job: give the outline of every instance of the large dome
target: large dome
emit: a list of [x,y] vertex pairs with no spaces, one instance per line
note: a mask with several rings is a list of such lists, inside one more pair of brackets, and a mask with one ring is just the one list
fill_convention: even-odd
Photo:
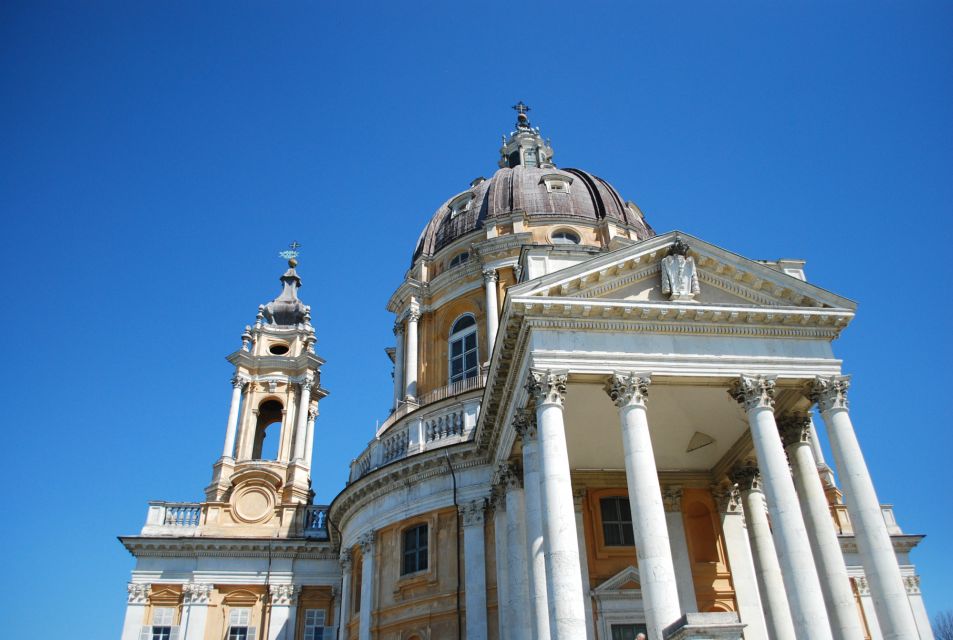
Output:
[[531,127],[522,110],[516,128],[504,142],[500,152],[500,169],[489,179],[475,179],[469,189],[450,198],[437,210],[421,234],[413,255],[414,262],[421,256],[430,257],[458,239],[491,223],[522,214],[530,224],[575,220],[587,224],[597,224],[607,221],[630,229],[639,240],[656,235],[634,203],[628,202],[606,181],[586,171],[571,168],[559,169],[552,163],[553,152],[548,140],[543,141],[538,129]]
[[[635,228],[640,240],[656,235],[643,219],[635,206],[627,203],[608,182],[586,171],[569,168],[515,166],[500,168],[491,179],[478,181],[469,189],[447,200],[436,212],[422,233],[413,256],[414,260],[421,256],[432,256],[457,239],[484,226],[495,218],[504,218],[520,213],[533,220],[576,218],[589,223],[597,223],[605,220]],[[553,189],[552,184],[561,182],[565,190]],[[465,206],[454,206],[458,202]]]

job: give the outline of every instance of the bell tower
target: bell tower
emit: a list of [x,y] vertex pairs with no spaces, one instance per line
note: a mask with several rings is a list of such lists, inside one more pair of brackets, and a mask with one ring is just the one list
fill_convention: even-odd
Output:
[[319,400],[328,394],[320,385],[320,368],[324,362],[314,351],[316,340],[309,307],[297,297],[302,282],[296,271],[299,244],[293,242],[290,250],[280,254],[288,260],[288,269],[280,278],[282,289],[278,297],[259,307],[255,324],[244,329],[241,348],[226,358],[234,366],[233,387],[222,455],[214,465],[212,483],[205,489],[208,508],[204,534],[261,536],[292,533],[296,525],[295,516],[301,506],[309,504],[313,496],[310,474],[315,423]]

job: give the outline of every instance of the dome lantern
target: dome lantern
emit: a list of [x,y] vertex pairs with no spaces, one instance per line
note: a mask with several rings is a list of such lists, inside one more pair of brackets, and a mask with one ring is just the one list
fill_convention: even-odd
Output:
[[555,168],[552,161],[553,151],[548,140],[544,141],[540,134],[538,127],[534,128],[530,123],[526,114],[531,109],[521,101],[512,107],[518,114],[515,130],[510,133],[509,138],[504,136],[502,146],[500,150],[501,157],[499,163],[499,168],[512,168],[519,165],[536,168]]

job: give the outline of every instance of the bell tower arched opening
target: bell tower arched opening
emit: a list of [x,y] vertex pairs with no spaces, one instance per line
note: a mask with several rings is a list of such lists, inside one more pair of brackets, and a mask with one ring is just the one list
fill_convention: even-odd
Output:
[[[252,456],[252,460],[277,460],[279,456],[279,449],[284,411],[284,406],[278,401],[273,399],[263,402],[259,407],[254,434]],[[271,427],[277,423],[278,427]]]

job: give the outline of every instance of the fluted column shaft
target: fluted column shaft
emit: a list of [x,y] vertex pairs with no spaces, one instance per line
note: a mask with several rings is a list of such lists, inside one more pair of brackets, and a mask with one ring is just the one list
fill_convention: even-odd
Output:
[[567,377],[566,372],[531,370],[528,386],[529,393],[535,400],[540,452],[540,476],[546,567],[550,636],[554,640],[576,640],[585,637],[585,619],[580,562],[575,524],[571,479],[563,413],[563,403],[566,389]]
[[779,426],[793,472],[795,484],[813,555],[818,571],[823,594],[835,639],[840,640],[861,640],[864,635],[846,567],[831,515],[829,505],[820,478],[811,442],[812,426],[810,416],[803,414],[790,414],[779,419]]
[[735,467],[730,477],[738,486],[751,549],[753,562],[766,626],[771,640],[795,640],[796,636],[786,593],[779,561],[767,516],[766,506],[757,467],[753,465]]
[[223,449],[223,457],[233,458],[235,454],[235,445],[243,388],[247,381],[243,378],[236,375],[232,380],[233,389],[228,417],[226,433]]
[[487,640],[486,567],[484,532],[484,517],[485,501],[481,499],[469,503],[461,507],[463,526],[463,535],[465,570],[465,589],[466,635],[467,640]]
[[526,540],[531,627],[533,631],[531,637],[537,639],[546,639],[550,637],[544,536],[539,469],[539,445],[535,411],[528,409],[518,409],[512,426],[522,438],[522,455],[524,479],[524,505],[526,524]]
[[813,640],[832,640],[831,629],[803,518],[773,412],[775,380],[763,377],[742,376],[732,387],[731,394],[745,407],[765,491],[787,595],[796,632]]
[[304,460],[307,447],[307,435],[308,417],[310,406],[312,385],[314,384],[313,380],[309,377],[300,384],[300,396],[297,410],[293,460]]
[[661,640],[663,630],[682,616],[664,508],[647,419],[646,402],[650,378],[647,374],[625,373],[611,376],[605,388],[619,410],[621,423],[626,475],[639,570],[641,591],[649,640]]
[[407,314],[406,329],[406,350],[404,354],[404,362],[405,366],[404,379],[405,390],[404,395],[405,400],[415,402],[417,394],[417,384],[418,362],[419,357],[418,350],[418,323],[420,316],[419,311],[413,309]]
[[360,606],[359,640],[371,640],[372,634],[371,624],[373,619],[374,595],[376,588],[374,581],[376,572],[375,568],[376,560],[376,532],[372,530],[362,536],[359,542],[362,550],[362,564]]
[[848,411],[847,391],[851,380],[846,375],[815,379],[811,392],[812,398],[817,404],[825,423],[840,482],[842,486],[860,557],[869,586],[880,629],[885,640],[912,640],[919,637],[916,624],[881,508]]

